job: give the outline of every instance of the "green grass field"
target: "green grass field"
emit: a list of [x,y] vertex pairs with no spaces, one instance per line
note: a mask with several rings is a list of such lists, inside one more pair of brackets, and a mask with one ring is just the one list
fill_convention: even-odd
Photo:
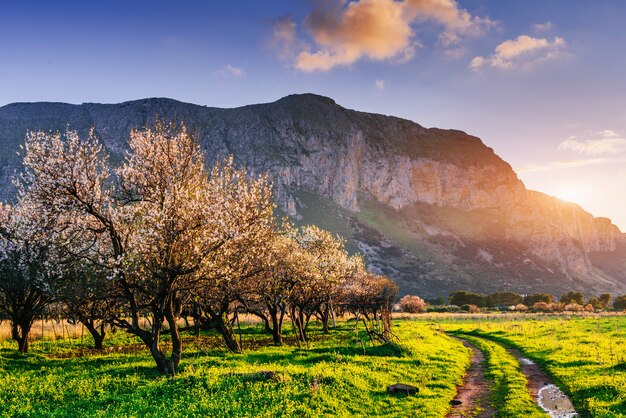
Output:
[[[163,378],[156,373],[151,358],[122,333],[118,333],[107,345],[120,345],[131,353],[113,353],[72,357],[80,347],[75,341],[33,342],[31,355],[18,355],[10,343],[5,342],[0,353],[0,410],[3,416],[203,416],[221,417],[266,416],[409,416],[440,417],[445,413],[469,361],[469,353],[459,342],[448,338],[421,322],[398,322],[394,328],[402,344],[373,347],[369,340],[356,343],[352,323],[346,323],[329,336],[313,333],[313,340],[308,349],[289,346],[249,349],[242,355],[228,354],[218,348],[219,342],[215,336],[189,337],[182,372],[173,379]],[[386,393],[386,386],[400,381],[420,386],[419,396],[391,396]],[[270,341],[254,329],[247,329],[244,345],[255,347]],[[278,373],[274,378],[266,379],[253,373],[264,370]]]
[[[465,317],[440,315],[395,321],[393,329],[399,343],[373,346],[364,336],[363,328],[356,343],[353,322],[344,322],[328,336],[314,330],[309,348],[267,346],[270,339],[253,326],[244,329],[245,354],[235,355],[222,351],[218,337],[207,333],[200,336],[188,335],[181,372],[174,378],[164,378],[155,371],[151,358],[137,342],[119,331],[105,342],[110,348],[105,354],[87,350],[88,340],[33,341],[30,355],[17,354],[11,341],[0,342],[0,416],[124,416],[213,416],[217,417],[288,416],[392,416],[444,417],[470,362],[470,352],[458,341],[441,331],[460,332],[487,355],[488,376],[493,380],[492,401],[500,417],[546,417],[534,404],[525,387],[525,379],[514,359],[500,344],[518,347],[525,356],[539,363],[571,398],[582,417],[626,417],[626,316],[606,317],[529,316],[513,320],[509,315]],[[398,382],[410,383],[421,388],[418,396],[393,396],[386,393],[386,386]],[[260,371],[276,372],[272,377],[263,376]]]

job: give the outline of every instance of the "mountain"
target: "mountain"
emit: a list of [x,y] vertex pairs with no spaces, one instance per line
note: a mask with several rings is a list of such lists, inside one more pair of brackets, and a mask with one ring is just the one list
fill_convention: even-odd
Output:
[[160,119],[184,121],[199,139],[210,161],[233,154],[237,162],[257,172],[270,172],[281,209],[299,223],[314,223],[347,237],[350,250],[364,252],[371,269],[396,279],[402,292],[438,297],[458,288],[484,292],[511,290],[525,293],[543,291],[558,293],[574,289],[592,293],[607,291],[626,293],[626,236],[607,218],[595,218],[578,206],[525,188],[511,167],[478,139],[459,130],[428,129],[405,119],[345,109],[327,97],[306,94],[288,96],[272,103],[225,109],[194,105],[161,97],[114,104],[15,103],[0,108],[0,199],[11,200],[16,193],[9,179],[20,166],[20,157],[16,154],[27,130],[65,130],[68,126],[85,136],[93,126],[115,163],[121,161],[130,130]]

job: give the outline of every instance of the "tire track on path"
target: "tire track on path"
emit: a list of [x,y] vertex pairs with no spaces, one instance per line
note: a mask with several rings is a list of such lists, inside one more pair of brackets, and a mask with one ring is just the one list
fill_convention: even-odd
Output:
[[471,364],[464,378],[463,384],[457,387],[457,394],[451,403],[452,407],[451,411],[447,414],[447,418],[463,418],[467,417],[484,418],[492,417],[496,411],[491,405],[490,400],[492,383],[486,376],[486,362],[484,354],[477,348],[462,338],[453,337],[461,341],[465,347],[469,348],[472,352]]
[[[488,377],[488,363],[485,358],[485,354],[461,335],[450,336],[459,340],[473,352],[471,365],[464,379],[463,384],[457,387],[457,395],[452,402],[452,408],[446,418],[475,417],[481,418],[494,416],[497,412],[490,401],[493,384]],[[518,362],[520,371],[526,378],[526,387],[533,401],[551,418],[573,418],[578,416],[571,401],[544,371],[534,362],[524,357],[519,350],[487,337],[468,334],[471,338],[484,340],[501,347]]]

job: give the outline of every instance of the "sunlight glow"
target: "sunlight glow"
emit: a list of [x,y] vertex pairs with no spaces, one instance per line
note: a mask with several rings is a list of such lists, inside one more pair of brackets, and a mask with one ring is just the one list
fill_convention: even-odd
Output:
[[590,194],[586,188],[576,184],[568,184],[553,190],[553,194],[558,198],[565,201],[583,205],[585,201],[589,198]]

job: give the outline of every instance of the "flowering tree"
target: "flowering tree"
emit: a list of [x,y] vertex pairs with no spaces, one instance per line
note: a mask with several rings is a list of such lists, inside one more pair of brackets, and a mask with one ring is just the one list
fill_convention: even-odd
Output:
[[[394,301],[397,296],[398,288],[394,282],[385,276],[377,276],[365,271],[364,266],[350,279],[342,289],[342,304],[351,312],[356,316],[357,323],[361,318],[372,341],[374,336],[382,341],[389,341],[391,334],[391,308]],[[366,320],[375,320],[377,323],[380,318],[381,332],[378,332],[368,327]]]
[[[175,374],[182,354],[182,343],[177,322],[182,309],[198,286],[213,275],[218,257],[228,246],[228,242],[246,237],[260,207],[266,207],[270,187],[264,177],[251,181],[245,171],[234,170],[232,158],[207,172],[203,155],[198,144],[186,129],[157,122],[154,127],[131,132],[129,143],[130,150],[119,168],[111,169],[102,147],[93,132],[84,140],[71,130],[65,134],[30,133],[26,139],[25,170],[20,183],[20,199],[27,202],[47,220],[51,238],[59,248],[61,255],[71,260],[79,260],[108,271],[114,308],[107,312],[109,322],[140,338],[149,349],[160,371],[166,374]],[[171,336],[172,348],[169,356],[160,348],[160,338],[167,324]],[[145,327],[140,320],[144,316],[150,317],[149,326]]]
[[58,270],[52,261],[51,247],[43,240],[37,238],[37,227],[31,223],[27,216],[28,212],[22,209],[0,204],[0,312],[11,321],[12,338],[18,343],[18,351],[27,353],[29,345],[29,334],[35,320],[43,315],[50,304],[55,299],[57,282],[59,277]]
[[203,327],[216,329],[222,336],[227,348],[233,352],[241,352],[241,347],[234,334],[232,326],[233,321],[232,314],[237,315],[238,311],[234,309],[253,289],[254,278],[262,273],[264,261],[268,258],[270,250],[267,244],[273,240],[276,228],[273,215],[274,205],[267,177],[261,177],[254,180],[250,179],[245,170],[235,170],[230,159],[226,164],[215,169],[212,178],[220,178],[222,189],[229,192],[222,195],[226,200],[223,204],[225,211],[222,215],[222,222],[230,226],[232,233],[220,248],[213,253],[203,269],[200,284],[193,289],[189,309],[193,316]]
[[268,254],[262,261],[260,274],[256,275],[247,294],[239,299],[245,311],[256,316],[262,320],[266,331],[271,334],[275,345],[281,345],[283,340],[283,325],[289,302],[299,283],[311,279],[314,272],[310,267],[309,259],[299,246],[296,241],[292,239],[293,229],[290,225],[285,225],[282,231],[274,235],[272,240],[267,243]]
[[290,315],[302,339],[306,339],[306,332],[310,318],[314,313],[321,320],[324,332],[329,333],[329,323],[333,310],[333,302],[341,288],[350,277],[356,273],[362,263],[360,257],[350,257],[345,249],[345,244],[344,240],[311,224],[302,228],[293,237],[307,258],[306,264],[309,269],[309,277],[304,280],[299,280],[290,299]]
[[401,310],[404,312],[413,313],[422,313],[427,311],[428,305],[421,297],[414,295],[406,295],[401,298],[399,302]]
[[63,266],[62,279],[58,299],[60,303],[61,314],[74,323],[79,322],[88,330],[94,341],[94,348],[98,350],[103,349],[103,343],[106,336],[106,324],[108,313],[113,309],[112,305],[116,300],[111,293],[110,281],[106,276],[106,272],[101,269],[97,269],[86,263]]

